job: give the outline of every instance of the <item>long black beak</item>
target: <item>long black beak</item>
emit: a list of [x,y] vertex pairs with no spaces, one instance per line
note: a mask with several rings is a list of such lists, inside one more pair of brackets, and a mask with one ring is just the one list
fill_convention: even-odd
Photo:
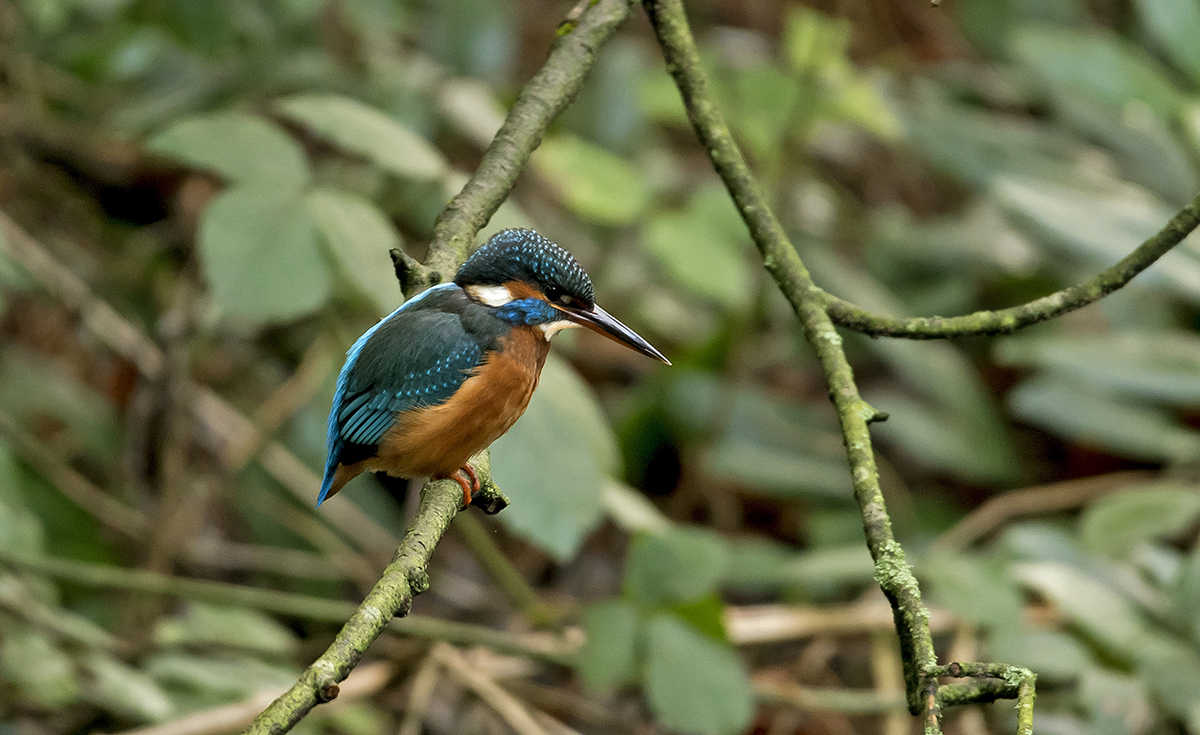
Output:
[[571,320],[641,353],[670,365],[670,361],[660,352],[635,332],[597,305],[589,309],[581,309],[557,307]]

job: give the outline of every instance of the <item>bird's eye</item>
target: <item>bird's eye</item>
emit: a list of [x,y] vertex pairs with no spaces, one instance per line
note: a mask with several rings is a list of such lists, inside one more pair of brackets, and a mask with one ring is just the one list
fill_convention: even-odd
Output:
[[569,299],[564,293],[561,288],[553,285],[549,285],[544,288],[544,293],[548,301],[566,304]]

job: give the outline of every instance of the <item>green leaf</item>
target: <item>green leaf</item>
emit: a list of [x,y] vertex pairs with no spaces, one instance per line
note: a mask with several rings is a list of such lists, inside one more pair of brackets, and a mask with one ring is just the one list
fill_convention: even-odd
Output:
[[[749,385],[726,385],[724,380],[713,373],[676,367],[671,373],[666,394],[668,417],[678,425],[678,430],[705,437],[702,443],[708,446],[702,457],[705,471],[713,476],[765,494],[784,497],[815,497],[848,501],[853,497],[841,437],[830,418],[809,407],[782,400],[766,391]],[[707,434],[714,425],[724,430],[714,442]]]
[[[1018,458],[997,404],[972,363],[960,349],[948,344],[916,343],[904,340],[864,340],[858,343],[875,353],[916,390],[903,393],[895,391],[864,391],[868,403],[891,414],[892,419],[871,429],[883,440],[899,445],[923,463],[935,469],[947,471],[970,482],[990,485],[1014,481],[1018,475]],[[896,297],[880,282],[831,254],[827,248],[809,247],[801,254],[815,275],[830,291],[877,313],[901,314],[906,310]]]
[[[720,585],[725,588],[752,593],[758,596],[798,582],[794,574],[797,561],[808,556],[805,552],[798,553],[793,549],[775,541],[756,536],[729,539],[727,543],[729,558]],[[867,554],[868,566],[864,577],[869,579],[873,571]]]
[[1178,619],[1183,621],[1183,626],[1191,635],[1193,642],[1200,643],[1200,546],[1196,546],[1182,566],[1175,587],[1171,593],[1172,606]]
[[658,605],[697,600],[714,591],[728,563],[728,553],[723,540],[713,532],[697,527],[673,526],[661,534],[644,533],[635,536],[631,544],[626,565],[624,588],[627,596],[635,602],[645,605]]
[[599,146],[572,135],[559,135],[546,138],[533,155],[531,162],[539,174],[546,180],[566,206],[583,218],[601,225],[623,225],[633,223],[650,202],[650,191],[641,172],[631,163]]
[[420,180],[439,179],[448,173],[449,167],[443,155],[423,137],[385,114],[354,99],[330,94],[295,95],[277,103],[277,108],[282,115],[307,127],[315,133],[347,151],[364,157],[381,168],[402,177]]
[[302,149],[279,127],[257,116],[238,112],[223,112],[183,119],[174,123],[148,140],[149,149],[159,154],[217,174],[232,184],[258,184],[285,189],[299,189],[310,179],[310,172]]
[[214,298],[223,316],[255,322],[283,322],[313,312],[326,302],[330,288],[329,268],[319,248],[316,229],[305,208],[303,199],[291,192],[255,187],[237,187],[220,194],[205,209],[198,236],[198,244],[206,278],[213,290]]
[[75,667],[69,656],[58,647],[45,635],[23,625],[8,625],[0,645],[0,671],[3,675],[3,680],[15,686],[22,695],[39,706],[49,709],[59,709],[79,699],[79,689]]
[[663,73],[662,67],[650,67],[643,72],[638,81],[637,95],[639,107],[644,115],[649,119],[662,124],[683,128],[689,128],[687,112],[680,97],[678,89],[668,75]]
[[154,653],[145,661],[145,670],[154,680],[167,687],[185,689],[209,703],[234,698],[244,698],[265,689],[283,689],[294,683],[298,672],[290,668],[270,665],[257,658],[233,655],[213,656],[176,652]]
[[1024,381],[1006,396],[1011,409],[1020,419],[1077,443],[1101,448],[1125,457],[1153,461],[1185,461],[1200,456],[1200,433],[1181,427],[1164,412],[1059,377],[1047,376]]
[[163,690],[147,675],[110,656],[98,653],[87,657],[82,664],[91,676],[86,689],[87,697],[91,702],[107,710],[139,721],[152,722],[164,720],[173,714],[174,706]]
[[[608,432],[593,398],[570,367],[551,357],[543,370],[539,387],[534,393],[525,413],[512,428],[492,445],[491,459],[493,475],[513,503],[499,518],[514,532],[561,560],[567,560],[575,554],[587,533],[599,522],[602,513],[601,494],[604,482],[604,465],[616,461],[611,436],[603,437]],[[577,425],[580,416],[593,416]]]
[[[120,425],[112,400],[81,380],[62,360],[51,359],[45,355],[25,351],[11,344],[0,354],[0,404],[7,412],[31,425],[50,417],[67,429],[62,439],[72,452],[81,450],[98,458],[109,457],[121,448]],[[34,509],[38,508],[32,494],[24,496],[24,503]],[[55,520],[42,516],[43,525],[51,526]]]
[[1200,336],[1179,330],[1166,332],[1132,332],[1091,335],[1056,335],[1052,337],[1004,339],[997,341],[994,352],[998,363],[1012,365],[1035,365],[1116,393],[1184,407],[1200,404]]
[[808,130],[804,124],[811,116],[798,121],[797,111],[806,115],[817,106],[819,99],[814,93],[813,85],[802,85],[776,67],[760,62],[746,68],[724,69],[722,75],[728,78],[729,84],[715,86],[719,92],[724,91],[719,100],[729,116],[731,127],[749,155],[764,166],[779,167],[781,159],[778,153],[789,132],[789,123],[801,123],[794,126],[801,135]]
[[306,202],[310,213],[329,246],[344,276],[353,283],[361,294],[367,297],[381,314],[390,313],[402,299],[389,253],[392,249],[402,247],[398,233],[381,211],[371,202],[352,193],[331,189],[317,189],[306,194]]
[[586,642],[580,654],[579,663],[580,673],[585,684],[591,689],[602,691],[610,690],[634,680],[637,670],[639,628],[641,624],[636,610],[631,604],[622,600],[613,600],[591,606],[586,610],[583,623],[586,634]]
[[1133,4],[1142,25],[1147,28],[1170,58],[1178,67],[1189,74],[1194,82],[1200,84],[1200,44],[1196,43],[1200,35],[1200,5],[1192,0],[1136,0]]
[[1143,51],[1109,31],[1083,30],[1057,25],[1030,25],[1017,31],[1013,40],[1013,50],[1016,57],[1031,67],[1051,85],[1060,85],[1086,93],[1103,102],[1119,108],[1134,100],[1141,100],[1166,122],[1174,119],[1182,103],[1182,96],[1162,67]]
[[1055,604],[1068,620],[1077,625],[1113,653],[1127,657],[1135,653],[1148,628],[1147,624],[1131,603],[1112,589],[1077,569],[1058,562],[1020,563],[1012,567],[1014,575],[1018,580]]
[[1023,602],[1004,565],[996,561],[972,555],[954,555],[935,554],[922,559],[916,571],[929,582],[931,599],[942,606],[947,607],[966,620],[993,628],[1009,628],[1022,617]]
[[852,497],[852,488],[845,460],[837,461],[811,453],[795,454],[781,448],[743,440],[736,437],[727,437],[711,447],[704,455],[704,469],[714,477],[726,479],[772,496],[793,498],[800,497],[829,499],[846,501]]
[[[1000,177],[995,182],[993,195],[1001,206],[1052,245],[1056,245],[1077,259],[1082,259],[1091,267],[1108,267],[1125,257],[1131,250],[1158,231],[1176,212],[1139,188],[1111,181],[1103,186],[1085,188],[1026,177]],[[1173,291],[1195,303],[1200,303],[1200,249],[1195,240],[1189,239],[1159,259],[1155,267],[1138,277],[1143,284],[1167,284]]]
[[1159,538],[1169,538],[1190,527],[1200,512],[1200,492],[1197,488],[1168,483],[1129,488],[1124,491],[1104,497],[1089,506],[1080,519],[1081,538],[1085,546],[1113,557],[1123,557],[1141,542]]
[[[1053,106],[1058,118],[1082,138],[1093,142],[1111,154],[1118,166],[1122,178],[1143,186],[1173,205],[1183,204],[1190,200],[1198,187],[1198,177],[1189,152],[1176,134],[1174,121],[1165,121],[1145,109],[1123,110],[1097,101],[1089,96],[1069,90],[1060,90],[1054,96]],[[1186,106],[1183,115],[1186,120]]]
[[701,598],[680,603],[671,606],[669,610],[686,622],[694,629],[715,640],[724,642],[728,640],[724,619],[725,605],[720,595],[714,591]]
[[1145,683],[1135,676],[1096,666],[1086,669],[1078,686],[1078,698],[1091,716],[1090,732],[1119,734],[1123,733],[1144,732],[1152,721],[1154,711]]
[[1137,675],[1159,699],[1166,710],[1177,717],[1196,717],[1196,703],[1200,701],[1200,659],[1194,649],[1181,640],[1162,634],[1154,634],[1143,641],[1137,651]]
[[1078,678],[1087,668],[1093,665],[1093,658],[1087,647],[1075,638],[1063,632],[1022,629],[1018,620],[1009,621],[1014,624],[991,631],[988,637],[988,658],[1027,668],[1037,673],[1040,679],[1068,680]]
[[802,6],[792,6],[787,11],[781,43],[788,65],[793,73],[805,72],[812,73],[843,63],[847,55],[851,33],[851,25],[846,19],[836,17]]
[[692,293],[734,310],[743,310],[748,307],[753,290],[750,267],[746,258],[748,235],[728,195],[718,186],[706,186],[696,193],[684,211],[654,213],[643,227],[641,237],[644,248],[675,282]]
[[545,397],[565,420],[564,424],[586,444],[601,471],[612,477],[618,477],[623,473],[622,462],[615,435],[595,393],[590,386],[568,362],[551,354],[544,367],[538,390],[545,393]]
[[25,506],[22,496],[22,477],[11,451],[6,443],[0,440],[0,548],[10,552],[29,554],[35,554],[44,550],[44,531],[40,518]]
[[648,624],[646,636],[645,690],[651,709],[666,729],[701,735],[730,735],[746,730],[755,711],[749,680],[744,666],[733,649],[702,634],[670,614],[657,616]]
[[267,654],[285,655],[293,652],[297,642],[294,633],[269,616],[259,611],[236,607],[227,607],[191,601],[180,616],[162,619],[155,633],[155,642],[161,646],[224,646],[256,651]]
[[906,133],[933,165],[977,186],[988,185],[997,175],[1020,176],[1034,179],[1053,178],[1059,180],[1078,179],[1077,159],[1089,149],[1057,127],[1025,119],[983,112],[975,108],[948,104],[937,100],[913,106],[909,111],[905,126]]

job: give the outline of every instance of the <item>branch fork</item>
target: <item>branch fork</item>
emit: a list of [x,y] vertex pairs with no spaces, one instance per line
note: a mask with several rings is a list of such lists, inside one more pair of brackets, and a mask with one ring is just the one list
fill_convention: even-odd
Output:
[[[695,132],[728,190],[762,256],[765,267],[797,315],[806,339],[815,349],[840,422],[855,495],[878,582],[892,607],[904,668],[908,706],[913,715],[924,715],[926,735],[940,734],[941,707],[1014,698],[1018,705],[1018,735],[1031,735],[1036,676],[1026,669],[1003,664],[957,663],[939,667],[918,582],[894,538],[878,478],[868,425],[888,418],[861,399],[836,326],[876,336],[928,339],[1009,333],[1089,304],[1121,287],[1184,239],[1200,222],[1200,195],[1128,257],[1090,280],[1020,306],[960,316],[907,319],[877,315],[825,292],[813,281],[747,165],[713,97],[680,0],[642,0]],[[599,49],[631,13],[633,0],[581,0],[561,26],[546,64],[526,85],[473,175],[438,217],[426,262],[421,263],[399,250],[391,252],[397,277],[407,294],[440,281],[464,260],[477,233],[505,199],[553,119],[574,99]],[[456,513],[461,495],[452,480],[427,484],[418,513],[384,575],[322,657],[309,667],[296,685],[261,714],[248,732],[286,732],[342,681],[394,614],[405,615],[414,595],[429,587],[425,568],[430,555]],[[483,471],[485,511],[495,512],[508,502]],[[940,678],[967,678],[972,682],[939,684]]]

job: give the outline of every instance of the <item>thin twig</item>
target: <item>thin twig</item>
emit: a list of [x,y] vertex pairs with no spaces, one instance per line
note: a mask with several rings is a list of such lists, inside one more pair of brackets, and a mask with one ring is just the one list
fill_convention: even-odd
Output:
[[[0,564],[90,587],[135,591],[256,609],[301,619],[333,623],[343,622],[355,614],[355,605],[351,602],[205,580],[198,580],[128,568],[45,556],[27,556],[0,549]],[[414,615],[392,621],[390,628],[395,633],[461,645],[485,647],[498,653],[542,660],[561,665],[573,665],[579,644],[545,633],[516,634],[475,625]]]
[[408,703],[398,735],[420,735],[425,715],[432,701],[436,687],[441,675],[440,664],[433,655],[427,655],[412,680]]
[[1119,262],[1086,281],[1021,305],[994,311],[982,311],[955,317],[932,317],[902,318],[871,313],[854,304],[827,293],[821,293],[829,315],[836,324],[868,335],[920,339],[930,339],[1009,334],[1024,327],[1059,316],[1091,304],[1124,286],[1132,279],[1184,240],[1200,223],[1200,194],[1169,221],[1160,231],[1145,241]]
[[140,539],[146,530],[147,522],[143,514],[121,502],[97,487],[71,467],[52,450],[20,427],[18,423],[6,412],[0,411],[0,432],[19,455],[28,462],[66,497],[105,525],[131,539]]
[[959,521],[931,544],[930,551],[955,552],[963,550],[976,541],[990,534],[1014,518],[1022,516],[1059,512],[1073,509],[1103,495],[1128,487],[1148,483],[1162,475],[1156,472],[1135,470],[1077,479],[1012,491],[993,497]]
[[[246,726],[262,708],[266,706],[277,696],[277,692],[260,692],[241,702],[212,708],[191,713],[179,719],[148,727],[124,731],[116,735],[218,735],[237,731]],[[394,666],[385,662],[374,662],[358,668],[340,687],[339,700],[349,700],[371,696],[380,690],[392,676]]]
[[507,557],[491,535],[484,523],[471,515],[463,514],[457,518],[453,526],[477,561],[496,585],[504,594],[530,622],[536,625],[553,622],[561,616],[547,604],[542,601],[540,597]]
[[769,676],[756,676],[753,681],[753,689],[756,699],[765,704],[787,705],[808,712],[829,712],[850,715],[872,715],[904,712],[906,705],[902,691],[894,695],[884,694],[871,690],[838,689],[826,687],[808,687]]
[[[0,210],[0,248],[66,306],[80,315],[82,325],[103,344],[136,366],[142,376],[152,382],[164,377],[166,359],[161,349],[140,329],[95,295],[87,285],[53,257],[47,248],[31,236],[6,214]],[[200,424],[196,435],[218,456],[222,456],[228,437],[244,435],[253,431],[253,423],[206,386],[191,383],[187,389],[193,413]],[[396,545],[396,537],[381,527],[368,515],[349,502],[335,498],[323,507],[323,517],[366,550],[389,556]],[[278,442],[268,442],[260,454],[260,464],[291,492],[306,503],[314,501],[321,480],[316,474]]]
[[447,671],[462,684],[472,691],[496,711],[519,735],[547,735],[546,731],[537,722],[526,707],[479,669],[470,665],[454,647],[444,643],[437,643],[431,651],[430,655],[443,665]]
[[[891,630],[894,626],[893,611],[880,600],[839,605],[789,605],[775,604],[727,607],[723,615],[726,632],[731,642],[737,645],[750,645],[802,639],[822,635],[854,635],[883,630]],[[954,616],[947,610],[936,608],[930,610],[930,629],[936,632],[947,632],[954,629],[956,622]]]

